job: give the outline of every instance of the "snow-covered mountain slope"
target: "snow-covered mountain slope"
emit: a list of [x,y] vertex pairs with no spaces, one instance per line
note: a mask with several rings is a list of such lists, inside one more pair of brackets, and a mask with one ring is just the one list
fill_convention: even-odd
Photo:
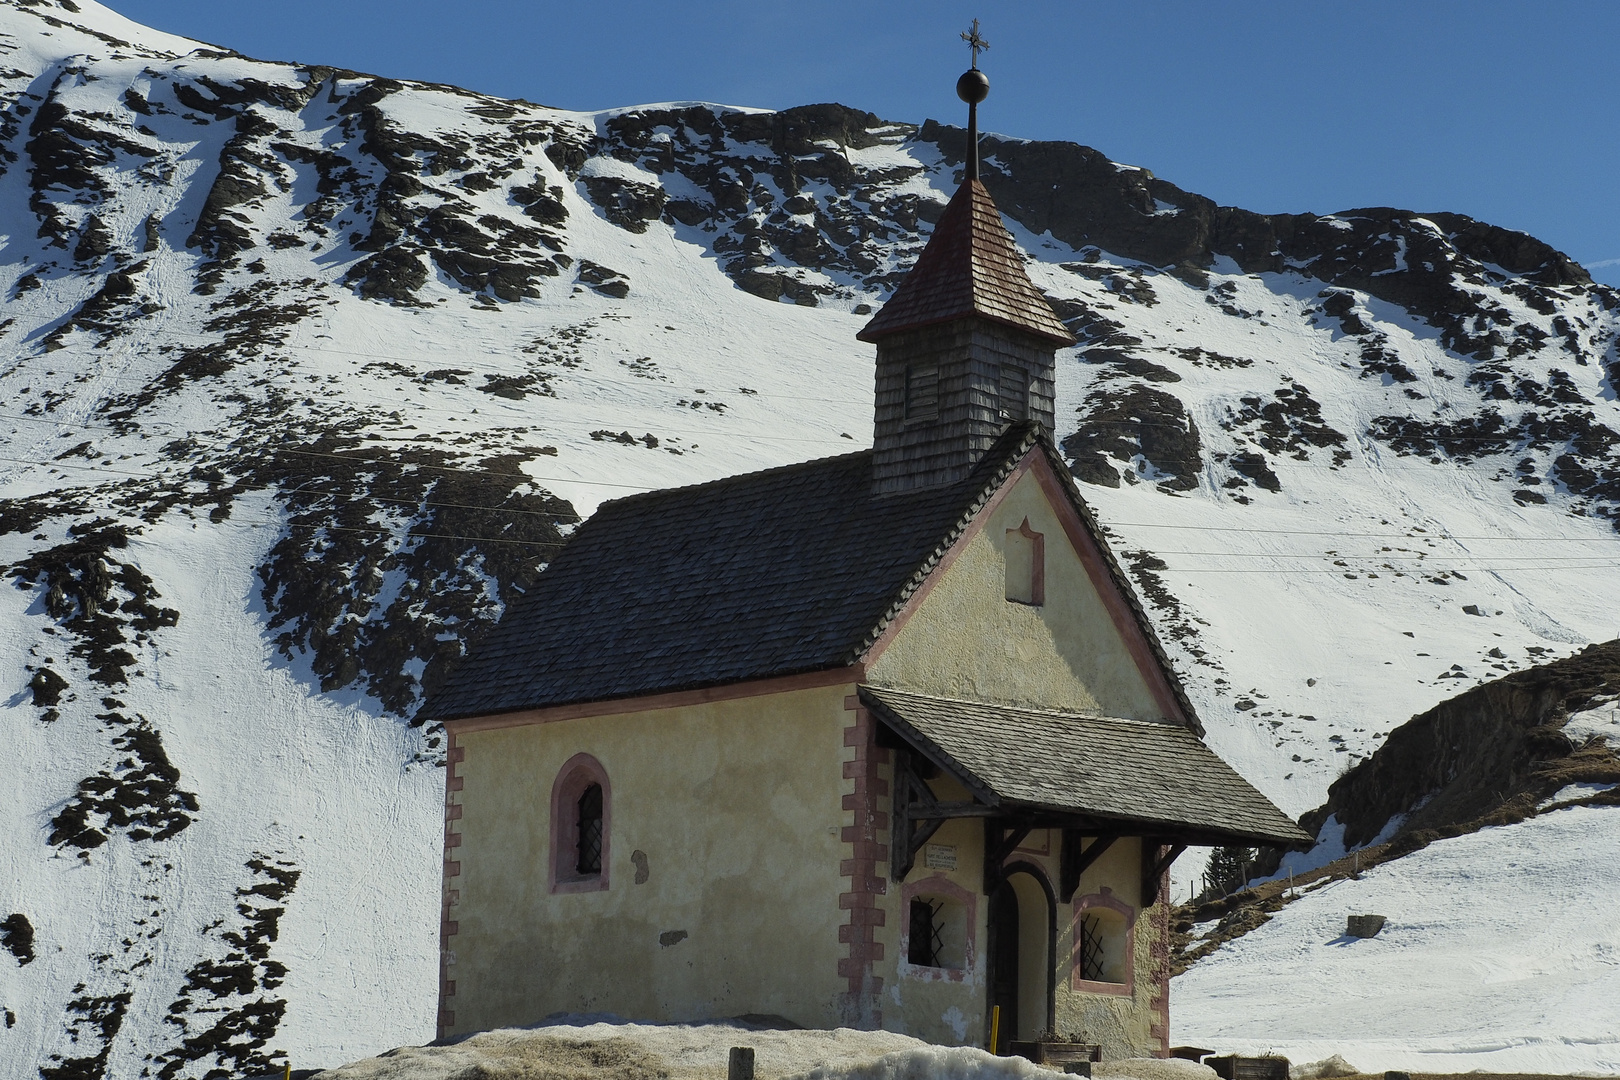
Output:
[[[1174,1038],[1194,1044],[1250,1052],[1269,1050],[1303,1063],[1340,1053],[1362,1071],[1553,1073],[1612,1074],[1620,1065],[1620,1032],[1615,1003],[1620,997],[1620,933],[1612,914],[1620,881],[1620,809],[1577,805],[1517,823],[1444,840],[1363,873],[1359,880],[1338,879],[1296,900],[1266,924],[1228,945],[1174,981]],[[1389,921],[1376,937],[1361,940],[1345,934],[1348,914],[1382,913]]]
[[[1228,1051],[1281,1045],[1295,1059],[1341,1054],[1364,1070],[1612,1073],[1620,1062],[1620,1014],[1615,1011],[1614,886],[1608,856],[1620,838],[1620,648],[1620,639],[1468,689],[1396,728],[1372,755],[1334,782],[1324,803],[1300,822],[1321,839],[1311,851],[1290,853],[1248,889],[1179,909],[1182,974],[1173,981],[1178,1038]],[[1389,920],[1387,932],[1365,941],[1346,935],[1347,915],[1378,914]]]
[[[144,29],[86,0],[0,3],[0,564],[16,587],[0,593],[11,841],[4,845],[0,1076],[168,1076],[340,1061],[431,1035],[435,986],[442,739],[409,719],[446,667],[538,571],[581,515],[612,496],[840,452],[870,439],[871,354],[853,335],[915,256],[956,181],[960,129],[899,124],[832,104],[771,113],[687,103],[578,115],[443,87],[253,60]],[[986,138],[986,178],[1042,285],[1085,344],[1059,355],[1060,441],[1145,591],[1219,750],[1292,813],[1315,806],[1344,761],[1369,752],[1393,725],[1464,684],[1616,634],[1620,298],[1535,239],[1450,215],[1362,209],[1328,217],[1268,217],[1220,207],[1083,147]]]

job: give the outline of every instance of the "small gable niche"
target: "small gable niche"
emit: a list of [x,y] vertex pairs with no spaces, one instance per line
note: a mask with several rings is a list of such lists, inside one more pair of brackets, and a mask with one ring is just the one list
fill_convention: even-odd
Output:
[[1006,565],[1005,599],[1010,602],[1040,607],[1045,601],[1045,550],[1044,535],[1033,530],[1026,516],[1019,528],[1006,530],[1004,550]]

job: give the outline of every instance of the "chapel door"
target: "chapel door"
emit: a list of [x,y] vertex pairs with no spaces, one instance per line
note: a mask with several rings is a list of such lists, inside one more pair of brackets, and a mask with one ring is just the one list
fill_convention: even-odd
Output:
[[988,923],[990,982],[988,1028],[996,1007],[1000,1007],[996,1052],[1005,1054],[1008,1043],[1018,1037],[1018,1001],[1020,939],[1018,898],[1012,885],[1004,880],[989,899]]

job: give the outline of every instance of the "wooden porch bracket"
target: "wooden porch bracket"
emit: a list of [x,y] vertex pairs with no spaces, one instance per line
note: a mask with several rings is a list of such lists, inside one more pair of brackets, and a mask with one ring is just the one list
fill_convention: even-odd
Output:
[[992,895],[1004,880],[1002,868],[1005,861],[1032,830],[1033,823],[1026,820],[993,819],[987,817],[985,823],[984,866],[984,892],[986,896]]
[[1077,889],[1081,875],[1119,838],[1115,835],[1097,836],[1089,847],[1082,847],[1085,835],[1080,829],[1065,828],[1062,832],[1061,843],[1059,901],[1070,904]]
[[945,821],[958,818],[987,817],[1001,812],[994,808],[973,802],[940,801],[936,798],[917,768],[916,758],[907,748],[895,751],[891,809],[891,879],[898,883],[903,882],[914,866],[915,856]]
[[1168,844],[1143,838],[1143,853],[1142,908],[1150,907],[1157,901],[1160,882],[1165,872],[1188,847],[1185,843]]

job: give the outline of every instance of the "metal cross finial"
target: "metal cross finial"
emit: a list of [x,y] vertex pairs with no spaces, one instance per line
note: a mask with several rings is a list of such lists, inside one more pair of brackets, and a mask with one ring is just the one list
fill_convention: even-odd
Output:
[[978,54],[982,50],[988,50],[990,43],[981,37],[979,30],[979,20],[975,18],[972,23],[971,32],[965,32],[960,35],[963,40],[968,43],[972,52],[972,68],[976,70]]

